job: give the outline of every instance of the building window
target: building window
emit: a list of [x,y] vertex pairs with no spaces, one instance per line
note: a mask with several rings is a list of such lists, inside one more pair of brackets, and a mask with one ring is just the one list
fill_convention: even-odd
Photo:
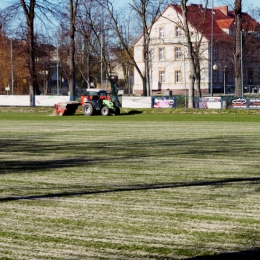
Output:
[[175,71],[175,82],[177,83],[181,83],[181,71]]
[[176,27],[175,32],[176,37],[180,37],[181,35],[181,31],[180,27]]
[[181,58],[181,48],[180,47],[176,47],[175,50],[175,58],[176,60],[180,60]]
[[164,48],[159,48],[159,59],[160,61],[164,60]]
[[251,85],[253,84],[253,70],[254,69],[250,68],[248,70],[248,84]]
[[159,81],[160,83],[164,83],[165,81],[165,72],[163,71],[159,71]]
[[159,29],[159,38],[164,38],[164,28],[162,27],[160,28]]

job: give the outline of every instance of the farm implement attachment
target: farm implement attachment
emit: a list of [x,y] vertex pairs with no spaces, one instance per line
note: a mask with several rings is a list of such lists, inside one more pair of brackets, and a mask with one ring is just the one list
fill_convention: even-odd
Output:
[[70,101],[72,102],[61,102],[57,104],[54,105],[55,111],[56,114],[62,116],[69,115],[73,115],[75,114],[77,110],[79,105],[81,105],[81,103],[74,101]]

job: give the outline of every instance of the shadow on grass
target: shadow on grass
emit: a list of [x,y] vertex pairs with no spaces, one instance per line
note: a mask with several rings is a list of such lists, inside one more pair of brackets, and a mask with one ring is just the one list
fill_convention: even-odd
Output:
[[[179,258],[177,259],[190,260],[260,260],[260,248],[254,248],[246,251],[234,252],[226,253],[222,253],[214,255],[197,256],[189,258]],[[163,257],[157,256],[152,256],[152,259],[163,260],[178,260],[174,257],[168,256],[161,256]]]
[[82,190],[77,192],[73,191],[56,193],[52,193],[36,195],[14,196],[4,197],[0,198],[0,202],[4,202],[22,200],[32,200],[48,198],[66,197],[77,196],[91,195],[98,194],[102,194],[120,192],[138,191],[147,190],[169,189],[176,188],[190,187],[194,187],[198,186],[198,187],[214,185],[215,186],[221,186],[228,183],[249,182],[257,184],[260,180],[260,178],[255,177],[251,178],[230,178],[221,180],[211,181],[201,181],[181,183],[157,183],[155,184],[151,183],[139,184],[127,185],[123,185],[120,187],[115,187],[93,190]]
[[187,260],[260,260],[260,248],[256,248],[251,250],[238,252],[226,253],[222,253],[217,255],[211,256],[200,256],[189,258],[184,259]]
[[129,114],[128,115],[138,114],[142,114],[143,112],[144,111],[134,110],[133,109],[131,110],[126,113],[121,113],[123,114],[127,114],[125,115]]
[[[247,136],[234,136],[222,137],[189,139],[182,140],[178,139],[158,140],[150,139],[145,141],[132,139],[121,141],[114,140],[110,141],[94,142],[88,139],[79,143],[70,142],[69,140],[56,142],[49,141],[39,135],[37,138],[29,139],[20,138],[8,140],[0,140],[0,154],[10,155],[10,158],[1,160],[1,165],[0,174],[10,174],[23,172],[29,170],[48,170],[66,167],[90,166],[92,164],[110,163],[112,159],[114,164],[120,161],[141,158],[148,160],[152,157],[166,157],[180,156],[200,158],[204,157],[207,159],[211,156],[227,156],[230,158],[235,157],[239,154],[241,158],[256,156],[260,151],[259,147],[254,145],[254,139],[250,140]],[[62,159],[79,153],[79,150],[83,157],[68,159]],[[34,156],[36,160],[19,160],[21,153],[24,158],[30,158]],[[49,153],[53,154],[53,159],[49,160],[44,160],[45,156],[49,157]],[[260,164],[257,161],[254,166],[259,168]],[[64,157],[61,159],[55,159],[55,154],[57,158]],[[94,156],[97,154],[102,154],[102,156]],[[16,152],[18,155],[16,158]],[[129,147],[132,149],[127,149]]]
[[111,161],[111,157],[110,159],[102,158],[86,158],[88,159],[80,158],[74,158],[72,159],[64,159],[37,161],[25,161],[27,160],[21,161],[14,161],[16,160],[8,161],[3,161],[2,159],[1,166],[1,170],[0,175],[3,174],[14,174],[23,173],[26,171],[43,170],[60,169],[58,168],[74,167],[86,165],[89,166],[99,163],[99,165],[106,161],[108,162]]
[[[166,157],[165,151],[167,151],[167,157],[172,157],[181,155],[188,156],[187,159],[191,156],[200,158],[218,155],[232,157],[237,155],[238,151],[241,158],[259,154],[259,148],[250,147],[247,136],[239,136],[225,137],[225,144],[221,137],[209,138],[202,138],[186,140],[173,139],[171,140],[132,140],[121,142],[122,141],[94,142],[79,143],[67,142],[48,142],[40,136],[36,143],[34,140],[21,139],[1,140],[0,145],[0,153],[12,155],[13,159],[18,154],[18,160],[2,159],[1,162],[0,174],[20,174],[42,170],[49,171],[53,169],[57,169],[77,167],[90,167],[95,166],[103,167],[112,164],[116,167],[122,167],[122,162],[133,162],[136,158],[148,161],[152,158],[157,157]],[[7,201],[27,199],[31,199],[50,198],[66,196],[77,196],[82,195],[140,190],[159,189],[185,187],[193,186],[222,185],[233,182],[252,182],[256,183],[260,181],[260,178],[229,178],[221,180],[188,182],[178,183],[149,183],[112,187],[99,190],[99,188],[92,187],[88,191],[85,187],[78,191],[74,191],[46,194],[0,198],[0,201]],[[62,159],[54,159],[44,160],[45,156],[49,157],[49,153],[63,157]],[[76,155],[80,151],[85,157],[71,158],[63,158],[72,155]],[[19,160],[21,155],[28,160]],[[251,167],[259,167],[258,162]],[[130,146],[133,149],[125,149]],[[37,156],[34,160],[32,156]],[[222,141],[223,145],[219,145]],[[98,156],[102,153],[102,156]]]
[[[144,111],[132,109],[128,111],[127,109],[123,109],[125,110],[121,111],[119,115],[115,115],[118,117],[119,116],[125,116],[138,114],[142,114],[143,112]],[[91,117],[98,116],[103,116],[99,113],[101,112],[95,112],[97,113],[93,113],[91,116]],[[83,116],[85,115],[81,112],[79,112],[73,115],[74,117],[77,116]],[[110,116],[113,116],[113,114],[110,114]],[[64,115],[67,116],[72,116],[70,115]]]

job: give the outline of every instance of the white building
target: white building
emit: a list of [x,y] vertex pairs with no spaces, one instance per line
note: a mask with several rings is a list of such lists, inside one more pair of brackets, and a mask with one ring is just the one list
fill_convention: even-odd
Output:
[[[200,5],[194,5],[192,4],[188,6],[188,21],[192,40],[195,49],[201,35],[202,41],[198,52],[200,63],[201,82],[200,83],[201,92],[206,94],[210,93],[211,77],[211,51],[211,38],[213,35],[214,49],[213,54],[214,64],[218,64],[219,70],[213,72],[213,86],[214,92],[219,91],[223,91],[226,86],[234,84],[232,63],[234,38],[232,35],[234,32],[234,11],[228,11],[228,6],[215,7],[213,14],[213,28],[212,25],[212,9],[205,9]],[[189,78],[189,62],[187,58],[187,50],[185,46],[185,41],[184,34],[182,30],[182,15],[181,7],[176,5],[169,5],[161,14],[151,29],[149,51],[150,55],[149,62],[151,95],[162,94],[167,90],[171,90],[173,94],[184,94],[188,84]],[[145,69],[143,43],[144,38],[142,35],[134,45],[134,57],[141,71],[145,76]],[[134,74],[135,78],[135,82],[133,90],[134,94],[142,95],[143,91],[143,86],[142,79],[135,68]],[[244,17],[250,18],[244,23],[244,27],[248,25],[249,21],[254,28],[260,25],[250,16],[244,12]],[[247,68],[245,65],[244,72],[247,76]]]

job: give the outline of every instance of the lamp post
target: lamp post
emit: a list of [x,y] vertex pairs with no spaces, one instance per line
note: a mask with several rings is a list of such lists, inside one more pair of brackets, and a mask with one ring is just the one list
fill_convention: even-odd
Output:
[[100,48],[100,89],[102,89],[103,77],[103,36],[101,33]]
[[131,63],[130,62],[126,62],[126,67],[127,71],[126,71],[128,79],[128,84],[127,82],[128,86],[128,96],[130,96],[131,90],[131,82],[130,73],[130,69]]
[[59,95],[59,48],[58,39],[57,42],[57,95]]
[[243,92],[244,92],[243,77],[243,29],[241,32],[241,82],[242,94],[242,98],[244,94]]
[[150,35],[147,33],[145,33],[146,49],[146,72],[145,70],[146,78],[147,94],[149,97],[151,94],[150,77],[150,53],[149,49],[150,43]]
[[224,83],[224,96],[226,93],[226,70],[227,66],[224,66],[223,72],[224,74],[223,73],[224,77],[223,76]]
[[10,54],[11,62],[10,60],[11,65],[10,63],[11,67],[11,81],[12,95],[14,95],[14,77],[13,62],[13,43],[11,38],[10,43]]
[[45,71],[40,71],[40,74],[42,74],[43,80],[44,95],[47,95],[48,91],[48,71],[46,70],[47,71],[43,70]]
[[223,70],[219,70],[219,68],[217,64],[214,64],[212,68],[214,69],[212,70],[219,71],[223,71],[223,82],[224,92],[224,96],[226,93],[226,70],[227,66],[225,66],[224,65]]
[[130,65],[129,63],[128,72],[128,94],[130,97],[130,92],[131,86],[130,88],[131,83],[130,74]]
[[211,59],[210,57],[211,63],[211,70],[210,87],[210,93],[212,98],[213,96],[213,48],[214,32],[214,0],[212,0],[212,6],[211,27],[211,49],[210,47],[211,53],[210,52]]
[[185,99],[185,109],[187,106],[187,100],[186,85],[186,72],[185,59],[185,55],[184,40],[184,31],[182,35],[183,36],[182,39],[183,43],[182,48],[183,55],[182,56],[183,60],[183,64],[184,78],[184,83]]

